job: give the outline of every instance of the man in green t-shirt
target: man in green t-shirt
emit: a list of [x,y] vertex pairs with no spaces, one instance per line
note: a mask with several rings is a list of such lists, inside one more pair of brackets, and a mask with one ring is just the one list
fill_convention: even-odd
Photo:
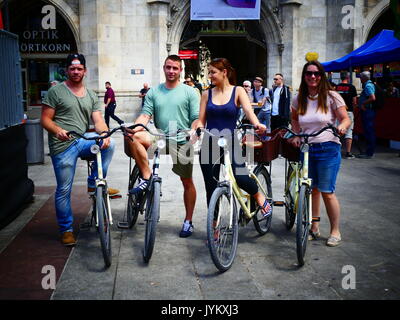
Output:
[[[75,131],[83,135],[89,129],[90,119],[94,124],[95,130],[99,133],[108,130],[101,113],[98,98],[95,92],[86,88],[83,81],[87,69],[85,59],[82,54],[70,54],[67,58],[66,69],[69,80],[51,87],[43,101],[41,120],[42,125],[48,132],[49,148],[57,182],[57,186],[55,194],[55,204],[57,219],[62,238],[62,243],[67,246],[71,246],[75,244],[72,225],[73,221],[70,196],[78,157],[91,155],[90,148],[96,141],[67,136],[67,131]],[[103,163],[103,172],[105,177],[113,155],[115,146],[111,138],[107,138],[102,141],[101,151]],[[94,191],[97,168],[93,168],[92,175],[88,177],[88,192]],[[118,194],[118,190],[109,188],[109,194]]]
[[[180,129],[186,130],[196,128],[195,124],[198,119],[200,98],[194,89],[179,82],[180,76],[182,69],[181,59],[176,55],[171,55],[166,58],[163,68],[166,80],[164,83],[150,89],[147,94],[140,116],[136,119],[135,124],[141,123],[145,125],[153,118],[155,126],[166,134],[175,132]],[[172,157],[174,162],[172,171],[180,176],[184,189],[184,201],[186,214],[182,229],[180,233],[180,237],[187,237],[191,235],[193,231],[192,219],[196,198],[196,190],[192,180],[193,158],[193,148],[186,144],[186,138],[183,136],[175,139],[173,138],[169,139],[167,146],[167,151]],[[141,173],[141,179],[138,185],[128,192],[135,194],[142,192],[148,187],[152,172],[148,164],[148,159],[147,150],[152,144],[152,140],[149,134],[140,127],[132,131],[133,141],[128,142],[130,152],[133,155]]]

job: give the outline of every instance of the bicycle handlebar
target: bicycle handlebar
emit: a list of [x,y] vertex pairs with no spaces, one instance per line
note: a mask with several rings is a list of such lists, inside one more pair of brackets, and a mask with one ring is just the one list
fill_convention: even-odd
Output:
[[[151,131],[148,127],[144,125],[139,123],[140,124],[135,124],[131,126],[128,126],[122,125],[109,131],[104,131],[100,133],[96,136],[91,137],[87,137],[75,131],[71,131],[67,132],[67,136],[73,134],[77,136],[86,140],[102,140],[109,137],[114,133],[119,130],[121,130],[126,137],[127,135],[127,128],[130,129],[134,129],[138,127],[142,127],[152,135],[155,136],[168,138],[173,137],[175,137],[182,132],[188,134],[184,131],[186,130],[178,129],[177,133],[171,134],[162,134],[155,132]],[[106,133],[106,135],[102,136],[100,135],[104,133]]]
[[333,124],[328,124],[328,125],[324,127],[318,131],[310,134],[300,133],[296,133],[287,127],[283,126],[278,128],[278,130],[282,130],[282,129],[286,130],[296,137],[305,138],[313,137],[317,136],[323,132],[330,129],[335,136],[339,138],[340,138],[340,135],[338,133],[337,128],[332,125]]

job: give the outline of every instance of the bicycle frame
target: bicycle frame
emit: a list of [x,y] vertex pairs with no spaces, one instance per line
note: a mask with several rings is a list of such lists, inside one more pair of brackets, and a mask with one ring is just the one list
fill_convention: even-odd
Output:
[[[234,176],[229,150],[227,150],[227,146],[224,146],[224,162],[223,166],[224,170],[223,169],[224,176],[219,184],[226,185],[227,183],[230,189],[231,201],[233,201],[233,195],[235,196],[239,203],[246,217],[250,219],[257,213],[257,209],[251,213],[251,200],[250,202],[251,196],[248,194],[244,194],[238,185]],[[263,187],[252,171],[249,176],[254,179],[261,190],[268,199],[268,195],[266,189],[265,191]],[[232,211],[231,213],[231,220],[232,218]],[[230,221],[231,226],[232,221]],[[245,201],[242,199],[246,199]]]
[[[102,164],[102,159],[101,154],[100,147],[96,139],[96,144],[91,147],[91,151],[93,155],[94,153],[96,157],[97,169],[98,173],[97,177],[95,181],[96,189],[100,186],[107,186],[106,180],[103,175]],[[110,225],[113,225],[113,221],[111,211],[111,209],[108,192],[107,194],[106,199],[107,210],[108,209]],[[98,227],[98,213],[96,209],[96,227]],[[95,198],[95,194],[91,196]],[[88,163],[89,167],[91,166]],[[89,159],[88,162],[90,161]]]

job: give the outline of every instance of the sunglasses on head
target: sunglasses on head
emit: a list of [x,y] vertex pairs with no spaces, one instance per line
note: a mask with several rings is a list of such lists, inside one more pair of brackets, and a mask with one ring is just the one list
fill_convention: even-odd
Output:
[[307,71],[306,70],[305,75],[311,77],[313,74],[315,77],[319,77],[322,76],[322,72],[318,71]]

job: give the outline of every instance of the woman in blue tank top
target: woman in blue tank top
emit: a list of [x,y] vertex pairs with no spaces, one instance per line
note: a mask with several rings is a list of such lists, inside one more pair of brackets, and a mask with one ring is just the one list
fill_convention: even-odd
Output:
[[[222,136],[230,136],[232,142],[231,159],[233,171],[239,187],[254,197],[257,203],[261,208],[263,215],[267,216],[271,214],[272,210],[271,206],[263,194],[264,193],[258,191],[258,187],[255,181],[249,177],[248,171],[245,165],[244,161],[238,161],[241,154],[241,150],[238,139],[235,136],[234,131],[236,127],[236,122],[241,105],[247,117],[255,127],[257,133],[262,134],[266,132],[266,126],[260,123],[252,108],[247,94],[243,88],[235,86],[236,81],[235,76],[235,72],[227,59],[223,58],[218,58],[211,61],[209,68],[209,75],[212,83],[216,87],[203,92],[201,100],[198,127],[204,127],[213,133]],[[222,150],[211,137],[204,137],[200,153],[200,163],[206,188],[207,204],[208,206],[213,192],[216,188],[220,170],[220,163],[214,164],[220,157]]]

